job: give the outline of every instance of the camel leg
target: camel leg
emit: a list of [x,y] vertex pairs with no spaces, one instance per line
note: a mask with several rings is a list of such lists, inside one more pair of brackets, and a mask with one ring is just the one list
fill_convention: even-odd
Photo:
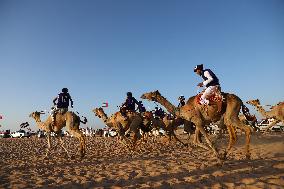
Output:
[[51,137],[50,132],[47,132],[47,142],[48,148],[47,146],[45,158],[48,157],[49,154],[51,149]]
[[69,130],[70,134],[71,134],[75,137],[78,138],[79,142],[80,142],[79,149],[78,149],[80,153],[80,156],[83,157],[85,156],[86,150],[85,138],[83,134],[80,130]]
[[188,145],[184,143],[178,138],[174,132],[173,128],[172,130],[171,128],[170,132],[173,137],[179,142],[183,145],[185,146],[189,146]]
[[195,133],[194,136],[194,140],[193,141],[194,145],[198,146],[202,147],[201,146],[205,146],[203,147],[202,148],[209,150],[209,148],[205,147],[207,146],[202,145],[201,137],[201,133],[199,129],[196,127]]
[[229,153],[229,152],[234,144],[236,143],[236,139],[237,139],[236,135],[236,131],[232,125],[230,124],[228,124],[227,127],[229,135],[229,143],[226,150],[224,154],[224,158],[226,158],[226,157]]
[[65,151],[68,157],[70,157],[68,151],[65,146],[64,143],[64,141],[61,135],[59,138],[61,145],[61,146]]
[[125,136],[130,132],[130,128],[126,131],[124,133],[124,130],[122,126],[118,124],[114,126],[116,127],[114,128],[118,128],[119,139],[120,137],[119,142],[121,143],[125,146],[128,147],[129,143],[130,143],[128,138]]
[[139,131],[139,126],[143,124],[143,122],[142,118],[138,117],[132,121],[130,125],[130,129],[134,134],[134,136],[132,140],[132,148],[135,149],[136,144],[137,140],[141,137]]
[[250,145],[251,131],[251,130],[250,126],[246,125],[242,122],[240,121],[238,117],[232,116],[228,116],[230,117],[226,119],[226,125],[232,125],[232,127],[239,128],[243,131],[245,132],[246,138],[245,150],[246,158],[249,159],[250,157],[250,153],[249,149]]
[[[220,160],[219,155],[216,149],[210,140],[207,133],[206,132],[204,128],[204,125],[201,120],[197,119],[196,118],[194,122],[194,119],[193,122],[196,126],[196,130],[199,130],[204,137],[206,141],[210,148],[218,159],[219,160]],[[203,146],[200,142],[200,144],[196,144],[199,146],[205,149],[207,148],[208,149],[204,144]]]
[[218,159],[219,159],[219,155],[216,149],[213,145],[208,136],[208,135],[202,126],[199,126],[200,131],[203,135],[207,143],[212,150],[214,154],[215,154]]
[[274,121],[268,125],[268,126],[265,131],[265,133],[269,132],[269,129],[275,125],[280,121],[278,120],[276,120]]

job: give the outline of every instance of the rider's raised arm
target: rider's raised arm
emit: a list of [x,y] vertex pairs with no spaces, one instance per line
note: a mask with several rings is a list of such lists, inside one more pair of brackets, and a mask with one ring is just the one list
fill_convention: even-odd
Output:
[[137,104],[138,107],[141,107],[141,104],[136,100],[137,99],[133,97],[133,102],[134,100],[135,104]]
[[56,105],[56,101],[58,100],[58,96],[53,99],[53,104]]
[[69,98],[71,103],[71,107],[73,107],[73,101],[69,93],[68,92],[68,96]]

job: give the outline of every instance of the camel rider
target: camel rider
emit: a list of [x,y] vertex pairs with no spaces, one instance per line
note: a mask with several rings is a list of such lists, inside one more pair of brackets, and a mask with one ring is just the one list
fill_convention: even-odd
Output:
[[159,119],[160,117],[162,119],[165,115],[165,113],[163,109],[161,108],[155,107],[154,113],[155,117],[155,118]]
[[141,107],[141,106],[137,100],[132,96],[132,92],[127,92],[127,96],[126,100],[122,105],[123,109],[124,108],[121,112],[124,117],[127,118],[127,114],[126,116],[127,111],[135,112],[136,108],[135,107],[135,103],[140,109]]
[[179,102],[178,107],[181,107],[185,105],[185,97],[182,95],[178,98]]
[[141,105],[137,107],[139,108],[138,109],[140,113],[146,112],[146,109],[143,104],[142,101],[137,102]]
[[[209,103],[209,97],[216,92],[221,92],[220,89],[219,79],[217,77],[210,69],[203,69],[203,64],[199,64],[201,65],[197,65],[194,69],[194,73],[195,72],[200,76],[202,77],[204,81],[198,84],[197,86],[202,87],[204,86],[205,87],[205,91],[203,93],[201,97],[200,103],[206,105],[210,104]],[[220,110],[219,107],[218,105],[218,110]]]
[[[71,102],[71,106],[73,109],[73,101],[69,93],[67,88],[63,88],[61,93],[55,98],[54,97],[53,103],[56,108],[53,107],[51,111],[52,123],[53,123],[52,125],[56,124],[55,123],[55,117],[57,112],[61,113],[62,114],[66,113],[68,110],[69,105],[69,101]],[[57,100],[57,104],[56,102]]]

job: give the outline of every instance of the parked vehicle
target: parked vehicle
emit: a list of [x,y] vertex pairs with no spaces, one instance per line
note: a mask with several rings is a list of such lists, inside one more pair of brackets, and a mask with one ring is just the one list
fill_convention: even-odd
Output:
[[9,138],[10,136],[10,130],[5,130],[7,131],[1,131],[0,134],[0,138]]
[[[264,119],[260,121],[257,125],[259,128],[261,132],[267,131],[265,130],[268,128],[269,124],[273,122],[274,121],[273,117],[272,119]],[[281,132],[279,131],[284,131],[284,127],[283,125],[279,125],[277,124],[273,126],[269,129],[272,131]]]
[[21,130],[13,132],[9,135],[13,138],[18,138],[29,137],[30,136],[29,132],[27,132],[24,130]]

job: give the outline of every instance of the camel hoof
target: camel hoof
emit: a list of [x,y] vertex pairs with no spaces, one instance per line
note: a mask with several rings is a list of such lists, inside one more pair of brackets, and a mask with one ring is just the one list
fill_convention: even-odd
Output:
[[246,159],[249,160],[251,159],[251,154],[249,153],[250,154],[246,154]]

